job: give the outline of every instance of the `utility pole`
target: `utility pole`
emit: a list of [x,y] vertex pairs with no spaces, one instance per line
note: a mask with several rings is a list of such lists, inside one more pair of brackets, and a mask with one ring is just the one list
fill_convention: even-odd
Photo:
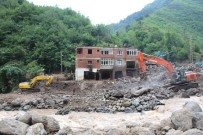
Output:
[[62,51],[60,52],[61,58],[61,75],[63,70],[62,67],[62,58],[63,54],[62,56]]
[[189,40],[190,52],[190,63],[193,63],[193,53],[192,40],[192,35],[190,35]]

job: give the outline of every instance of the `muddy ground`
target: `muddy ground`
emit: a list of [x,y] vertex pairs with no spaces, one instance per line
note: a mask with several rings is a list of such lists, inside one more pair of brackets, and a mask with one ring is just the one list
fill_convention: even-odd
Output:
[[[54,117],[60,124],[61,128],[69,126],[74,131],[80,131],[88,129],[100,130],[103,131],[112,128],[117,128],[125,130],[126,126],[133,126],[148,127],[151,125],[159,124],[161,120],[165,119],[170,117],[171,113],[181,108],[186,101],[196,101],[203,107],[203,80],[200,75],[198,82],[200,87],[185,90],[181,89],[175,91],[162,87],[169,83],[169,79],[167,73],[163,67],[152,67],[146,80],[141,80],[139,77],[135,78],[128,77],[115,80],[111,80],[95,81],[91,80],[85,81],[55,81],[50,88],[44,88],[42,91],[34,93],[14,91],[7,94],[0,94],[0,119],[15,117],[28,111],[32,111],[41,114]],[[140,93],[137,95],[137,90]]]

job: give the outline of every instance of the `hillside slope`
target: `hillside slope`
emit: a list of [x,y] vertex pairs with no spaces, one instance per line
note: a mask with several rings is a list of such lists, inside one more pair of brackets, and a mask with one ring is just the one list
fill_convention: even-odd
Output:
[[146,24],[153,25],[160,28],[161,29],[166,30],[170,29],[174,29],[179,33],[182,35],[187,36],[192,36],[192,39],[196,40],[202,47],[203,45],[203,15],[203,1],[201,0],[173,0],[171,3],[152,14],[148,17],[144,19],[144,21]]
[[[156,6],[158,2],[164,1],[161,0],[158,0],[144,8],[143,10],[128,17],[122,22],[128,22],[125,27],[121,22],[113,27],[115,28],[120,25],[119,30],[118,28],[117,33],[123,41],[129,43],[129,46],[133,46],[147,53],[151,54],[155,52],[160,51],[164,52],[171,56],[174,61],[178,60],[182,60],[189,59],[194,56],[194,60],[198,61],[201,59],[201,55],[203,51],[203,15],[202,17],[203,11],[203,0],[164,0],[165,3],[160,5],[161,6]],[[134,16],[138,16],[145,15],[145,18],[134,19],[134,21],[130,20]],[[144,14],[140,14],[150,8],[151,10],[148,15]]]
[[161,8],[163,8],[163,7],[168,5],[172,0],[155,0],[153,3],[149,4],[146,6],[140,11],[134,13],[128,16],[124,19],[119,22],[120,23],[113,24],[114,30],[118,30],[119,28],[126,27],[133,23],[134,22],[142,19],[148,16]]

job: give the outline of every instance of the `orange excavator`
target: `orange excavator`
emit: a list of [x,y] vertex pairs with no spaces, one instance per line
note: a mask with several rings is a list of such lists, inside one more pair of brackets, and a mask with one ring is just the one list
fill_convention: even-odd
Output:
[[175,71],[172,64],[164,59],[154,56],[146,54],[143,53],[139,51],[138,54],[138,62],[140,70],[140,74],[141,78],[147,77],[146,76],[147,71],[147,67],[145,63],[146,62],[150,62],[155,64],[160,65],[164,67],[168,70],[168,75],[170,79],[170,84],[169,84],[164,87],[169,87],[167,88],[176,90],[180,89],[198,88],[198,83],[196,82],[197,78],[197,73],[192,71],[178,70]]

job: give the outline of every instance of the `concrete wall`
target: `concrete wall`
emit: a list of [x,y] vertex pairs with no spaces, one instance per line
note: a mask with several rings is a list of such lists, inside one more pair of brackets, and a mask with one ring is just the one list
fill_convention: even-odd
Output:
[[[84,71],[89,71],[89,69],[87,68],[76,68],[75,73],[75,79],[79,81],[80,80],[84,80]],[[92,72],[96,72],[95,73],[97,72],[97,68],[93,68]]]

